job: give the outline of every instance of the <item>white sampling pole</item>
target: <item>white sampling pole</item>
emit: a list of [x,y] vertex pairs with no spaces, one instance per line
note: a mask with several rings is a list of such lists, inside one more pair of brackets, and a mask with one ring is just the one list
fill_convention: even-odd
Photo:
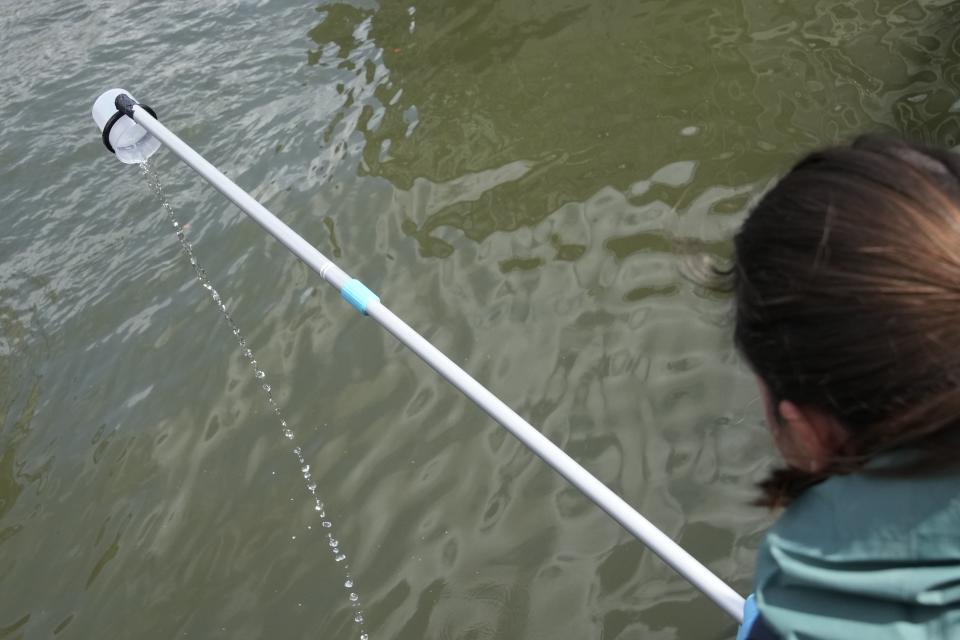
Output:
[[744,601],[740,595],[547,438],[381,303],[378,297],[357,280],[350,277],[256,200],[234,183],[156,119],[151,113],[131,99],[125,102],[117,98],[117,107],[193,169],[334,287],[361,313],[370,316],[492,417],[675,570],[738,622],[742,622]]

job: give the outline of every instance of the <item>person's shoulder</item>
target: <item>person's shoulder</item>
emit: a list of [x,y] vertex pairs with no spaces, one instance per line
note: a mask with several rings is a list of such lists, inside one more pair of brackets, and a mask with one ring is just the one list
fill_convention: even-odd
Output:
[[757,557],[755,586],[760,613],[783,638],[939,638],[960,637],[960,591],[952,586],[960,583],[960,491],[960,480],[954,475],[907,478],[858,474],[833,478],[809,490],[783,513],[764,539]]
[[921,560],[935,558],[954,559],[960,557],[960,507],[960,473],[946,473],[915,477],[899,477],[868,472],[834,477],[810,489],[784,512],[768,533],[768,539],[775,545],[799,554],[846,561],[901,558]]

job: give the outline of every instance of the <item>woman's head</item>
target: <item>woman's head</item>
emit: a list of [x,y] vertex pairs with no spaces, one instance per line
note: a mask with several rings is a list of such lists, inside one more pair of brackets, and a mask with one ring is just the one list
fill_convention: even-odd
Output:
[[[888,139],[867,137],[849,146],[818,151],[803,159],[758,204],[735,237],[734,287],[736,306],[735,341],[761,382],[771,411],[772,428],[791,465],[763,483],[769,504],[786,502],[809,485],[832,474],[854,471],[879,454],[908,447],[921,453],[917,465],[942,467],[957,458],[950,446],[960,442],[960,157]],[[813,443],[803,429],[810,429],[823,439]],[[818,458],[805,465],[801,459],[806,452]]]

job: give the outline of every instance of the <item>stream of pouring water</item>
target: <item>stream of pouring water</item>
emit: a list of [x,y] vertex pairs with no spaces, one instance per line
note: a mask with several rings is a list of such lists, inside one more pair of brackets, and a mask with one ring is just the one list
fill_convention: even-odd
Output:
[[[260,368],[247,342],[202,266],[196,258],[191,245],[186,239],[184,229],[165,195],[159,178],[144,161],[140,165],[142,173],[159,201],[174,229],[182,251],[189,260],[198,281],[207,292],[228,324],[239,345],[242,356],[248,361],[272,411],[279,422],[284,438],[291,441],[295,439],[295,434],[286,421],[267,381],[265,372]],[[296,457],[308,491],[314,503],[314,508],[321,520],[321,526],[327,530],[326,538],[329,550],[334,559],[343,569],[344,587],[349,593],[348,598],[354,611],[353,621],[359,626],[360,640],[369,640],[369,635],[365,632],[363,614],[360,608],[360,599],[354,588],[354,584],[346,554],[341,549],[338,540],[334,537],[332,521],[326,513],[324,504],[319,496],[317,483],[313,478],[300,446],[295,446],[292,451]]]

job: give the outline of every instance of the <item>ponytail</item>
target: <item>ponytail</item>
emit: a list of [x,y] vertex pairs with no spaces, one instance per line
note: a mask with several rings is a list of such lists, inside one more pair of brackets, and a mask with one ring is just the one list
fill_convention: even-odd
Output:
[[960,437],[960,160],[952,153],[933,151],[890,139],[866,137],[847,147],[828,149],[807,156],[761,200],[735,237],[735,263],[732,271],[736,311],[735,343],[773,396],[820,410],[836,419],[848,432],[847,442],[819,474],[792,468],[776,469],[759,485],[763,494],[758,503],[783,507],[812,486],[833,475],[873,469],[872,461],[893,451],[912,451],[895,470],[884,464],[882,473],[925,473],[958,465]]

